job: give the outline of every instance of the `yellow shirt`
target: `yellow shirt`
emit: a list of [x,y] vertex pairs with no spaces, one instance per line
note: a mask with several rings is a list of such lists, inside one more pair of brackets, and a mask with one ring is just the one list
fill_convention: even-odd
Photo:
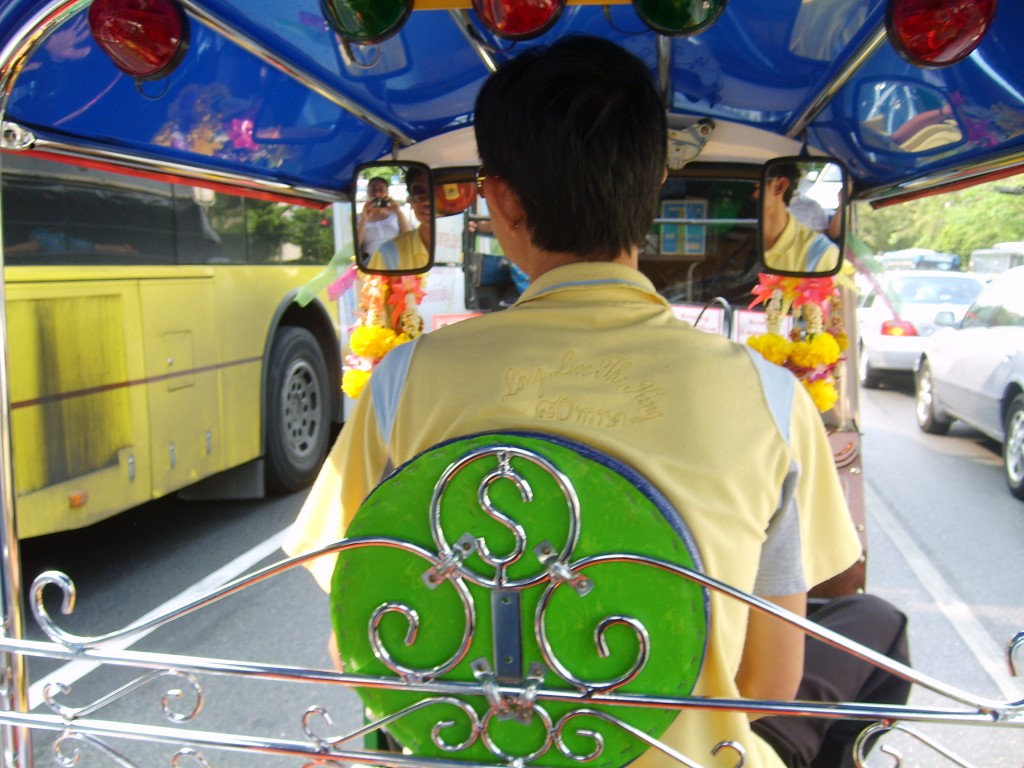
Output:
[[[709,574],[744,591],[753,591],[766,531],[794,469],[798,474],[794,493],[802,550],[797,566],[809,587],[843,571],[860,556],[860,545],[849,516],[819,413],[790,372],[768,363],[747,347],[694,330],[675,318],[669,306],[637,270],[609,263],[581,263],[554,269],[532,283],[512,308],[443,328],[395,349],[377,368],[284,545],[291,555],[317,548],[343,536],[348,521],[385,472],[441,441],[478,432],[511,429],[551,433],[589,444],[637,470],[666,496],[689,526]],[[710,750],[724,739],[736,739],[747,747],[747,768],[781,768],[780,758],[751,732],[745,714],[690,711],[677,718],[663,739],[706,766],[735,765],[735,754],[726,749],[713,759]],[[748,609],[738,602],[712,592],[708,654],[694,694],[736,698],[735,677],[743,647]],[[644,767],[677,764],[652,749],[634,764]],[[333,563],[321,563],[316,578],[327,588]]]
[[381,244],[364,266],[369,269],[407,270],[425,268],[429,262],[429,252],[422,239],[418,228],[400,234],[396,237]]
[[765,251],[764,260],[767,267],[778,270],[796,272],[830,272],[838,265],[839,247],[826,236],[801,224],[790,213],[785,227],[774,245]]

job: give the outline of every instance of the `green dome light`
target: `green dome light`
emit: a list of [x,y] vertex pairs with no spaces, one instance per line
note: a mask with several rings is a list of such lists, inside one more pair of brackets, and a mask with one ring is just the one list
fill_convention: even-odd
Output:
[[357,44],[372,44],[382,42],[397,33],[407,19],[412,9],[413,0],[321,0],[321,8],[324,16],[331,28],[345,41]]
[[640,18],[653,30],[661,34],[672,36],[686,36],[698,33],[710,26],[722,14],[728,0],[634,0],[633,4]]

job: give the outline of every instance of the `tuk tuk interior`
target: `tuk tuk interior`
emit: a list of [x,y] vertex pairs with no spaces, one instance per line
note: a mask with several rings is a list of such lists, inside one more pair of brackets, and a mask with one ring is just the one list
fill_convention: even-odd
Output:
[[[478,161],[471,132],[475,93],[489,73],[522,50],[571,34],[612,38],[649,64],[663,95],[670,122],[671,168],[659,217],[643,255],[643,268],[670,299],[702,305],[721,297],[732,305],[745,302],[762,266],[757,245],[757,212],[748,195],[773,157],[827,158],[846,174],[835,208],[844,215],[850,201],[886,204],[1020,172],[1024,164],[1024,59],[1015,48],[1024,6],[977,2],[970,14],[958,3],[926,2],[926,24],[947,30],[946,43],[924,42],[907,30],[914,7],[899,0],[746,0],[707,3],[697,16],[659,17],[656,2],[549,2],[550,16],[539,29],[509,34],[493,14],[531,4],[507,0],[399,0],[375,6],[395,9],[382,26],[358,27],[371,5],[365,0],[267,0],[256,4],[225,0],[152,0],[156,21],[102,31],[104,21],[139,21],[140,6],[128,0],[7,0],[0,9],[0,171],[9,152],[318,206],[353,202],[359,165],[386,158],[427,164],[439,182],[468,182]],[[111,644],[141,628],[126,628],[95,639],[69,635],[47,616],[39,595],[54,584],[70,603],[74,588],[64,575],[46,574],[35,585],[36,614],[52,641],[34,644],[22,639],[15,511],[6,420],[3,443],[4,635],[1,643],[8,672],[1,718],[7,766],[30,764],[30,729],[84,734],[91,739],[155,739],[183,745],[300,756],[312,763],[456,764],[446,748],[431,757],[351,750],[346,738],[322,739],[312,723],[322,712],[303,715],[308,742],[286,742],[256,735],[196,732],[94,721],[86,711],[41,715],[27,711],[25,659],[29,655],[100,662],[150,670],[388,688],[422,687],[428,693],[452,691],[451,682],[399,672],[385,680],[318,670],[116,650]],[[899,672],[958,703],[946,711],[885,708],[819,710],[783,703],[759,704],[773,711],[878,720],[882,730],[925,721],[1024,727],[1024,703],[985,700],[902,668]],[[497,689],[485,673],[476,682],[454,687],[500,708],[567,695],[541,686],[535,677]],[[265,569],[151,623],[156,627],[315,557],[354,546],[344,544]],[[837,454],[856,475],[856,397],[846,413],[833,415],[842,430]],[[664,240],[668,229],[696,221],[704,238],[700,246]],[[696,703],[684,696],[626,702],[681,709]],[[1024,638],[1017,636],[1008,647],[1009,660],[1019,664]],[[711,589],[723,588],[688,570],[684,576]],[[495,764],[531,762],[497,751]],[[0,379],[3,414],[10,414],[6,379]],[[964,760],[936,746],[936,751],[961,766]],[[452,552],[430,555],[439,567]],[[686,208],[684,202],[704,201],[705,209]],[[590,690],[583,704],[601,699]]]

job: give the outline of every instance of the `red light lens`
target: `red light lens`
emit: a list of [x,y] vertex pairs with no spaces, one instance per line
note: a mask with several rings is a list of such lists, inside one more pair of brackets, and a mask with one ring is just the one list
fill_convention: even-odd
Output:
[[891,336],[917,336],[918,334],[914,325],[910,321],[896,320],[883,321],[881,331],[882,335]]
[[499,37],[518,40],[532,38],[545,32],[558,20],[567,0],[473,0],[473,7],[488,30]]
[[188,43],[188,21],[182,9],[172,0],[93,0],[88,13],[88,20],[91,33],[99,46],[122,72],[140,80],[158,79],[167,75],[178,65],[186,52]]
[[477,191],[475,182],[463,182],[459,183],[436,184],[434,188],[435,194],[435,210],[438,216],[447,216],[462,213],[468,209],[475,200]]
[[890,0],[887,9],[886,21],[888,37],[898,52],[914,65],[925,67],[940,67],[952,65],[967,57],[978,45],[990,26],[996,12],[996,0]]

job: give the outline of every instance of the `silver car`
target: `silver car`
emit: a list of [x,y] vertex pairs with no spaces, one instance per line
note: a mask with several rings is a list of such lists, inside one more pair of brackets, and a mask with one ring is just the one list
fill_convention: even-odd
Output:
[[928,338],[936,329],[935,319],[941,312],[945,322],[957,323],[986,283],[982,277],[965,273],[934,270],[896,270],[878,274],[857,310],[859,346],[858,353],[858,371],[862,386],[876,388],[887,374],[911,374]]
[[[1010,490],[1017,498],[1024,499],[1024,266],[1000,274],[980,294],[957,326],[942,329],[928,339],[916,366],[916,415],[920,429],[933,434],[946,434],[953,419],[959,419],[1002,444],[1006,477]],[[953,321],[950,315],[936,319],[940,323]]]

